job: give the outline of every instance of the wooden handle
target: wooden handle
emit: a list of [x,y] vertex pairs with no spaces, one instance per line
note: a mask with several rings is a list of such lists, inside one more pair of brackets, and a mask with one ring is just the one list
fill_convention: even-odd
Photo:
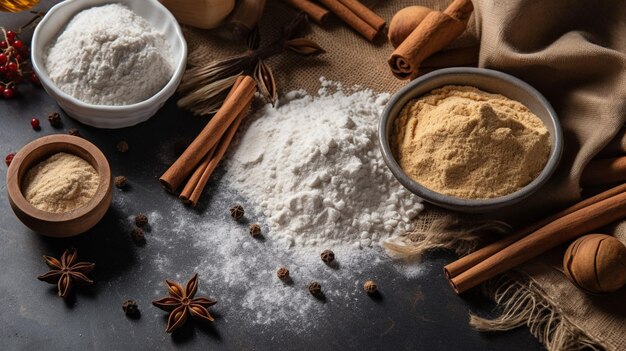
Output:
[[581,186],[587,186],[603,185],[626,181],[626,156],[621,157],[606,159],[592,160],[583,171],[581,178]]
[[456,293],[461,293],[529,260],[542,254],[559,245],[611,223],[626,216],[626,191],[581,209],[564,216],[546,225],[500,251],[455,277],[448,279]]

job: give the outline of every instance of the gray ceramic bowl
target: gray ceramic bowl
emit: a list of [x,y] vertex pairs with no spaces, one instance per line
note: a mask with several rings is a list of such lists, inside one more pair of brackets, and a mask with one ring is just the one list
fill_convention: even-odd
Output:
[[[555,112],[547,100],[535,89],[528,84],[510,75],[498,71],[478,68],[449,68],[435,71],[425,75],[411,82],[393,96],[384,110],[379,126],[379,141],[383,157],[390,170],[403,186],[426,201],[445,208],[462,212],[481,213],[512,205],[521,201],[535,192],[546,183],[557,167],[562,153],[563,145],[563,137],[561,128]],[[496,198],[475,200],[458,198],[433,191],[421,185],[406,175],[394,158],[389,143],[390,136],[394,121],[408,101],[445,85],[464,85],[473,86],[487,92],[500,94],[522,103],[541,119],[550,133],[552,143],[552,147],[547,163],[539,175],[529,184],[513,193]]]

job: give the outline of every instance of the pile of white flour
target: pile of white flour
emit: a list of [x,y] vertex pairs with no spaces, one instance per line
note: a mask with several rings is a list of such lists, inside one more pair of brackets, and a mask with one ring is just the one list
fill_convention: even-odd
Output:
[[117,4],[110,4],[81,11],[73,18],[55,41],[50,45],[44,58],[47,71],[54,84],[67,94],[88,103],[100,105],[126,105],[144,101],[159,91],[169,80],[173,73],[173,56],[165,36],[144,19],[123,5]]
[[385,165],[378,147],[377,128],[379,117],[389,96],[366,90],[347,92],[337,83],[330,82],[322,78],[322,87],[315,98],[300,91],[288,93],[278,109],[267,105],[252,115],[238,145],[232,146],[235,151],[226,167],[231,187],[259,206],[271,229],[270,239],[285,241],[288,245],[309,246],[348,244],[365,247],[409,230],[410,222],[423,209],[420,200],[401,186]]
[[[317,97],[298,92],[287,93],[279,108],[268,106],[249,116],[223,165],[226,174],[220,171],[212,177],[203,199],[204,210],[191,211],[174,198],[165,213],[153,212],[148,208],[137,208],[130,192],[121,192],[115,197],[113,206],[123,213],[148,213],[152,230],[146,236],[147,244],[139,256],[140,264],[134,268],[141,272],[144,266],[156,267],[165,278],[184,282],[197,272],[201,278],[200,292],[219,300],[213,310],[222,315],[223,323],[233,323],[281,338],[275,331],[286,328],[302,337],[315,338],[317,331],[335,328],[336,321],[329,317],[338,305],[357,308],[375,303],[362,289],[363,281],[370,279],[377,281],[384,296],[391,288],[384,283],[386,277],[396,271],[413,280],[429,268],[427,264],[413,265],[392,262],[376,243],[410,228],[408,221],[423,209],[420,200],[401,187],[384,164],[377,145],[377,124],[388,95],[342,89],[341,85],[323,80]],[[172,146],[164,143],[158,155],[164,169],[177,158]],[[236,222],[230,217],[229,208],[238,201],[247,210],[244,219]],[[310,281],[320,282],[325,298],[324,302],[314,298],[306,289]],[[164,200],[160,192],[138,189],[145,202],[156,204]],[[319,258],[323,249],[333,249],[336,265],[327,265]],[[290,285],[276,277],[278,267],[287,267],[293,280]],[[250,222],[262,225],[262,237],[252,237],[247,230]],[[155,287],[153,299],[163,295],[162,280],[145,283]],[[123,226],[133,225],[133,216],[124,220]],[[153,308],[154,318],[162,317],[162,311]],[[294,246],[286,249],[285,242]]]

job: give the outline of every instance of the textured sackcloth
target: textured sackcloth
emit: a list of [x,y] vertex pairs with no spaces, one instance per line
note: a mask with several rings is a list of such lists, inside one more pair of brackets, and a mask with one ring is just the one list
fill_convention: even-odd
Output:
[[[580,199],[579,182],[581,171],[590,160],[603,149],[620,130],[626,116],[626,13],[623,0],[506,0],[474,0],[475,12],[467,34],[451,46],[468,46],[480,40],[480,66],[504,71],[525,80],[544,94],[555,108],[563,126],[566,141],[565,152],[558,171],[547,186],[530,199],[515,207],[515,218],[505,212],[492,215],[519,223],[527,223]],[[586,346],[626,351],[626,291],[600,298],[585,295],[571,285],[560,271],[561,250],[554,251],[518,268],[522,275],[511,275],[501,284],[492,283],[494,299],[505,308],[504,316],[493,321],[472,317],[472,324],[483,330],[503,330],[527,324],[534,335],[550,349],[571,349]],[[372,45],[334,17],[322,27],[314,25],[308,36],[328,51],[318,58],[304,58],[288,53],[270,60],[280,92],[303,88],[312,94],[318,90],[320,76],[341,82],[347,87],[357,85],[383,92],[394,92],[406,83],[393,77],[386,62],[393,49],[384,39]],[[208,31],[186,28],[185,33],[189,46],[191,65],[243,51],[242,47],[218,39]],[[270,41],[293,14],[292,10],[279,0],[268,0],[268,6],[260,25],[263,41]],[[446,0],[372,0],[363,2],[388,21],[401,8],[412,5],[421,5],[442,10],[449,4]],[[607,149],[606,153],[625,153],[626,138],[622,132]],[[438,247],[453,246],[460,242],[466,245],[476,237],[473,233],[464,240],[459,240],[460,231],[455,239]],[[626,242],[626,225],[614,229],[616,236]]]

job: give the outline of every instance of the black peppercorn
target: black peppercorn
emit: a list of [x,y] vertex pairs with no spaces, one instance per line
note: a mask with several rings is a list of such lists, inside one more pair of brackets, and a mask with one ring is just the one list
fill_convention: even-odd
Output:
[[144,214],[138,214],[135,218],[135,224],[139,227],[143,227],[147,225],[148,223],[148,219],[146,215]]
[[279,279],[283,280],[287,280],[289,277],[290,272],[289,271],[286,267],[282,267],[277,270],[277,275]]
[[50,113],[47,118],[51,126],[56,128],[61,126],[61,118],[59,113],[57,112],[52,112],[54,113]]
[[80,134],[77,128],[71,128],[68,130],[68,134],[74,136],[80,136]]
[[321,258],[324,263],[329,264],[334,261],[335,257],[334,252],[328,249],[326,250],[324,250],[321,254]]
[[120,153],[124,153],[128,152],[129,148],[129,146],[127,142],[125,141],[120,141],[116,146],[117,149]]
[[135,316],[138,312],[139,311],[138,306],[134,300],[127,300],[123,302],[122,308],[126,315],[131,316]]
[[242,206],[240,205],[235,205],[230,209],[230,213],[232,217],[236,220],[240,220],[244,216],[245,212]]
[[124,188],[127,184],[127,178],[124,176],[116,176],[114,180],[115,184],[116,187],[122,189],[120,188]]
[[249,227],[249,233],[253,236],[259,236],[261,233],[261,227],[257,224],[250,224]]
[[321,293],[321,285],[317,282],[314,281],[309,284],[308,287],[309,292],[313,295],[317,295]]
[[367,294],[372,294],[376,293],[377,289],[377,284],[372,280],[368,280],[364,283],[363,287]]
[[144,230],[140,228],[136,227],[137,228],[133,228],[130,233],[131,237],[135,243],[140,244],[141,244],[145,242]]

